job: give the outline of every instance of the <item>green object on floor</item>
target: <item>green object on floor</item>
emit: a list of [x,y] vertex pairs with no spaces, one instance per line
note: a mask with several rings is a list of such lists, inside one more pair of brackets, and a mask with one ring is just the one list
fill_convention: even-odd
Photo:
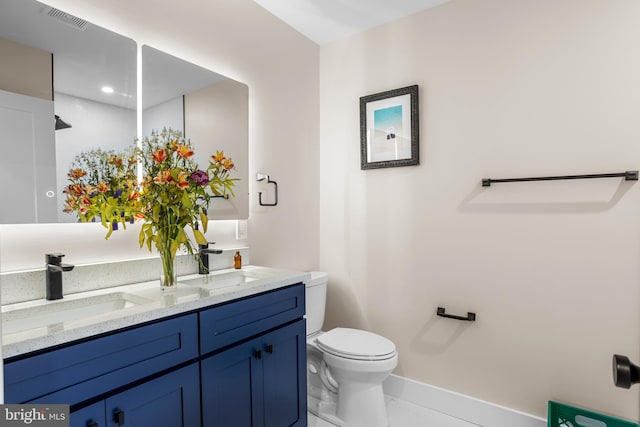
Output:
[[640,424],[601,414],[588,410],[571,406],[557,402],[549,401],[548,410],[548,427],[640,427]]

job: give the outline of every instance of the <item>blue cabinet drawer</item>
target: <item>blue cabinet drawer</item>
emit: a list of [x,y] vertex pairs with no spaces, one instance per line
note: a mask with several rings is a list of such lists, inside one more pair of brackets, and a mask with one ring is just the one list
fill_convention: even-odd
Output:
[[235,343],[304,316],[305,310],[305,288],[303,283],[292,286],[209,309],[200,312],[200,340],[201,354],[205,354]]
[[197,314],[196,313],[148,325],[69,346],[6,364],[4,374],[6,403],[19,403],[32,402],[77,404],[91,396],[96,396],[189,360],[198,358]]

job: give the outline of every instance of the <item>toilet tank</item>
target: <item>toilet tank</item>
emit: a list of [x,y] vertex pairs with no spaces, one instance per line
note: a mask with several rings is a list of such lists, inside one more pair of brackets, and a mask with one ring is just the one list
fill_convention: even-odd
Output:
[[311,272],[311,278],[305,281],[306,316],[307,326],[307,336],[320,331],[324,321],[328,273],[324,272]]

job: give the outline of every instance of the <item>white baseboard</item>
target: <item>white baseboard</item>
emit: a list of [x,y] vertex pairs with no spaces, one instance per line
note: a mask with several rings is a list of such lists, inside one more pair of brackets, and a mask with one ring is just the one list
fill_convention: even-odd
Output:
[[391,374],[383,384],[385,394],[424,407],[485,427],[547,427],[547,420],[528,414],[444,389]]

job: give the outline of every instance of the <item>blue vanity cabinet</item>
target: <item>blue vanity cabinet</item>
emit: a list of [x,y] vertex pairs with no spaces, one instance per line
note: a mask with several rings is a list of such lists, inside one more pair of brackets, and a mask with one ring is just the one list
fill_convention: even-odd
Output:
[[203,359],[201,363],[201,378],[203,427],[299,427],[306,426],[306,330],[304,318]]
[[70,427],[142,426],[167,427],[200,427],[200,403],[199,374],[198,363],[193,364],[149,381],[79,410],[71,413]]
[[301,283],[156,321],[7,360],[4,367],[5,403],[58,403],[71,405],[71,427],[155,426],[159,427],[306,427],[306,369],[305,286]]

